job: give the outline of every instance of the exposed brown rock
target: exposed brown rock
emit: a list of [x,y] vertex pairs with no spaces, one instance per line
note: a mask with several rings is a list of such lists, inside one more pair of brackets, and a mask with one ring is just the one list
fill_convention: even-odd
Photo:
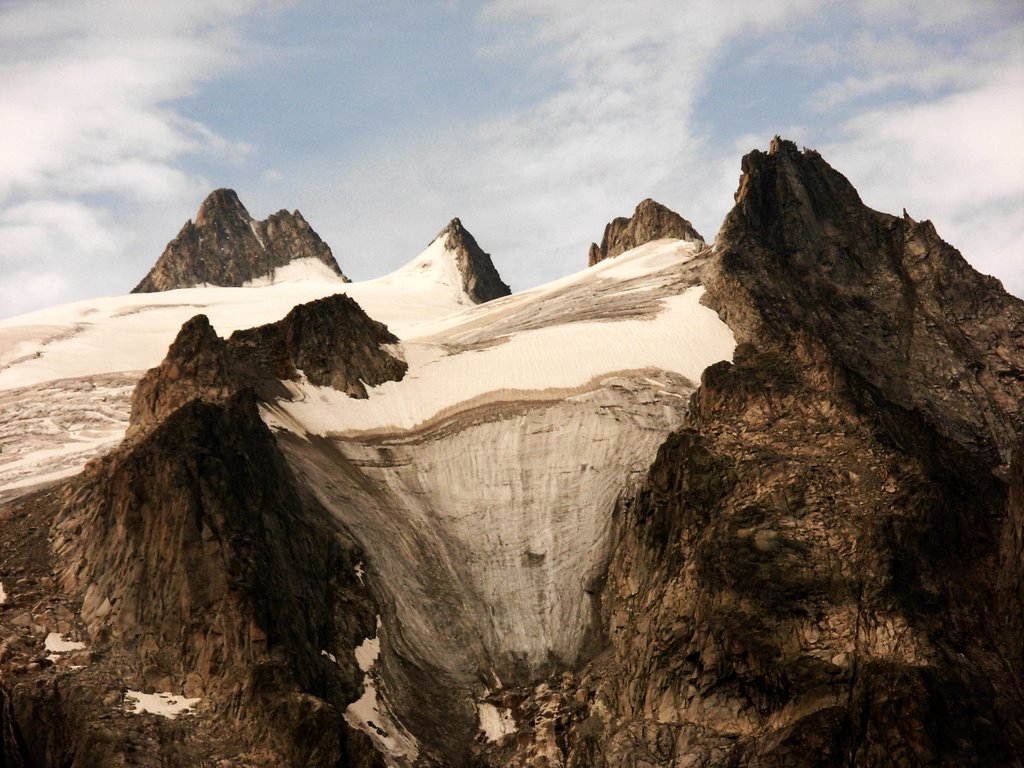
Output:
[[1024,303],[1005,292],[998,280],[975,272],[955,249],[940,239],[931,223],[876,212],[864,206],[851,184],[813,151],[800,152],[793,143],[776,138],[768,155],[756,150],[745,157],[736,204],[722,226],[708,280],[707,300],[744,341],[787,349],[805,337],[822,346],[836,365],[860,377],[894,405],[919,413],[937,430],[989,464],[1007,466],[1024,422]]
[[999,595],[999,619],[1006,628],[1006,647],[1008,651],[1008,661],[1015,669],[1018,679],[1024,678],[1024,442],[1019,447],[1010,468],[1008,510],[1001,536]]
[[473,236],[463,226],[459,218],[453,218],[435,239],[446,236],[448,247],[455,251],[457,267],[462,281],[462,289],[474,303],[479,304],[511,294],[510,287],[502,281],[491,259],[490,255],[482,250]]
[[[0,575],[14,567],[48,573],[59,564],[60,585],[53,578],[32,577],[50,586],[35,592],[19,581],[18,604],[33,605],[21,627],[11,615],[14,630],[38,636],[34,642],[5,643],[0,681],[0,742],[6,764],[115,766],[132,754],[131,765],[201,764],[210,754],[240,760],[240,765],[381,765],[381,759],[363,732],[351,731],[343,720],[344,709],[361,694],[363,678],[351,650],[375,633],[375,609],[354,568],[362,555],[322,508],[300,489],[257,410],[255,392],[279,394],[278,376],[289,378],[304,370],[311,381],[365,397],[364,385],[402,376],[406,366],[381,347],[398,340],[343,294],[296,307],[284,320],[221,340],[203,314],[186,321],[161,364],[147,372],[133,393],[130,435],[118,450],[89,464],[59,502],[52,498],[31,512],[40,518],[21,539],[17,555],[7,553],[8,537],[0,540]],[[166,691],[203,700],[197,715],[174,721],[125,713],[122,700],[126,689]],[[88,641],[88,649],[65,661],[30,655],[48,631],[71,632]],[[49,553],[44,532],[54,523],[54,552]],[[86,671],[68,678],[69,664],[85,665]]]
[[[150,687],[202,697],[201,708],[180,738],[203,747],[249,754],[245,763],[334,766],[349,749],[343,709],[360,695],[362,677],[350,650],[375,631],[373,605],[353,570],[361,555],[337,530],[328,515],[300,492],[267,427],[261,422],[252,391],[243,391],[218,404],[194,400],[174,411],[142,439],[90,465],[71,487],[54,535],[64,589],[81,597],[81,617],[91,644],[117,685],[139,689]],[[320,652],[326,649],[338,659],[333,663]]]
[[1024,698],[1021,673],[1021,469],[1016,461],[1008,471],[1008,455],[1019,445],[1024,304],[1005,293],[997,281],[976,274],[927,224],[881,214],[864,207],[850,184],[815,154],[776,139],[770,152],[747,155],[737,200],[708,262],[708,299],[738,335],[735,361],[709,367],[692,402],[691,427],[665,442],[639,491],[623,499],[617,517],[618,537],[601,600],[609,646],[580,669],[543,685],[504,693],[500,703],[511,708],[520,730],[497,744],[479,743],[480,764],[594,766],[1022,765]]
[[155,292],[206,284],[237,287],[258,277],[273,276],[275,270],[299,259],[312,258],[322,262],[346,281],[331,251],[297,210],[291,213],[282,210],[261,221],[253,220],[232,189],[217,189],[202,202],[194,223],[190,220],[169,244],[152,269],[132,292],[138,293]]
[[189,401],[195,399],[215,402],[224,400],[239,388],[234,378],[226,344],[216,333],[205,315],[197,315],[183,325],[160,365],[148,371],[139,382],[132,394],[132,405],[130,419],[130,431],[148,430]]
[[588,254],[588,267],[606,259],[615,257],[626,251],[651,241],[663,238],[673,238],[693,242],[704,242],[703,238],[692,226],[689,222],[673,211],[648,197],[639,204],[630,218],[618,217],[606,225],[600,246],[595,243],[591,244]]
[[374,386],[390,380],[401,380],[408,366],[382,347],[399,341],[384,325],[368,317],[354,300],[342,293],[294,307],[281,321],[251,329],[236,331],[227,342],[218,337],[205,315],[197,315],[184,324],[161,364],[145,373],[133,393],[129,437],[148,430],[189,401],[222,402],[245,387],[254,387],[266,398],[286,394],[277,381],[297,379],[300,371],[315,385],[330,386],[360,399],[367,396],[365,385]]
[[[624,491],[613,520],[616,533],[604,582],[592,584],[604,634],[595,640],[590,657],[549,677],[497,688],[488,677],[489,701],[510,710],[517,729],[495,743],[475,732],[450,734],[461,750],[433,749],[433,733],[416,765],[445,765],[471,741],[471,765],[612,768],[612,766],[1021,766],[1024,752],[1024,306],[995,281],[976,274],[927,222],[885,215],[864,206],[850,183],[812,152],[775,139],[770,152],[745,157],[736,202],[713,249],[692,263],[705,266],[706,299],[733,328],[739,342],[733,361],[710,366],[692,400],[687,426],[666,440],[642,481]],[[340,712],[359,694],[362,679],[348,651],[372,633],[376,606],[354,576],[359,553],[288,467],[272,434],[260,421],[254,393],[301,371],[312,381],[356,394],[373,379],[401,376],[400,365],[381,347],[394,339],[338,296],[291,312],[282,322],[218,339],[205,318],[193,318],[158,369],[149,372],[132,404],[139,433],[72,482],[55,533],[53,560],[39,521],[50,501],[0,524],[16,530],[25,552],[0,538],[0,576],[18,572],[16,602],[0,611],[0,626],[13,638],[0,646],[0,753],[12,765],[216,764],[222,758],[241,765],[372,765],[368,738],[347,729]],[[204,717],[140,723],[116,709],[119,686],[202,691]],[[33,650],[52,625],[90,639],[88,670],[74,677]],[[357,468],[342,462],[315,470],[338,471],[354,493],[375,493]],[[453,719],[450,706],[410,719],[412,728]],[[406,684],[438,679],[407,669],[385,679]],[[389,651],[382,665],[409,666],[410,659]],[[296,434],[283,438],[298,453],[306,439]],[[57,566],[65,592],[47,574]],[[338,664],[327,664],[321,649],[337,654]]]
[[294,308],[285,318],[278,322],[233,333],[227,342],[232,356],[252,369],[268,372],[278,379],[296,379],[300,370],[312,384],[329,386],[359,398],[367,397],[365,386],[401,379],[407,370],[406,364],[381,347],[399,342],[385,325],[368,317],[354,300],[344,294],[336,294]]

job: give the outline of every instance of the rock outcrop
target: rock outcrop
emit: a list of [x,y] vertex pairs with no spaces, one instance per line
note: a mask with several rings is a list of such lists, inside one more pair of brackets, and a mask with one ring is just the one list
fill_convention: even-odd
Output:
[[674,238],[692,242],[704,242],[703,238],[688,221],[670,209],[651,199],[647,198],[638,204],[632,216],[628,218],[618,216],[606,225],[600,246],[595,243],[591,244],[588,254],[588,266],[592,266],[606,259],[615,257],[626,251],[651,241],[663,238]]
[[941,240],[931,222],[879,213],[866,207],[850,183],[813,151],[800,152],[793,143],[775,138],[769,153],[755,151],[746,156],[735,206],[723,223],[711,272],[707,275],[708,301],[742,339],[762,346],[771,339],[781,349],[811,345],[823,348],[832,363],[860,377],[886,401],[917,414],[943,435],[990,466],[1007,467],[1024,423],[1024,315],[1020,300],[1006,293],[996,279],[976,273],[953,247]]
[[407,370],[406,364],[383,347],[399,341],[383,324],[368,317],[354,300],[344,294],[336,294],[325,298],[297,306],[282,321],[254,328],[237,331],[227,340],[231,355],[256,372],[266,372],[279,380],[296,379],[300,372],[314,385],[332,387],[359,399],[367,397],[366,387],[401,379]]
[[464,228],[459,218],[453,218],[445,228],[441,230],[435,239],[446,237],[448,249],[456,253],[456,264],[461,280],[462,289],[474,303],[479,304],[511,294],[510,287],[502,281],[488,253],[484,252],[470,232]]
[[321,262],[341,278],[347,281],[330,250],[297,210],[291,213],[282,210],[261,221],[253,219],[240,201],[234,190],[218,188],[202,202],[194,223],[190,220],[167,246],[155,265],[133,291],[137,293],[156,292],[199,285],[240,286],[256,278],[273,276],[275,270],[299,259],[314,259]]
[[[396,339],[343,295],[298,307],[280,322],[220,338],[202,315],[185,324],[163,363],[146,374],[134,395],[130,438],[61,489],[46,488],[0,518],[0,573],[11,594],[0,619],[0,754],[4,765],[355,765],[603,768],[1024,765],[1024,303],[969,267],[929,224],[873,211],[818,154],[779,139],[745,157],[736,202],[712,247],[681,262],[738,341],[732,360],[705,368],[699,386],[652,369],[630,387],[624,377],[602,394],[575,393],[520,410],[481,407],[423,428],[351,435],[270,429],[259,419],[297,376],[356,396],[406,370],[387,348]],[[465,290],[484,300],[497,292],[472,239],[454,219],[423,263],[435,269],[454,250]],[[126,713],[125,689],[199,698],[196,716],[172,720]],[[601,257],[665,234],[645,200],[632,219],[606,231]],[[629,429],[642,431],[657,454],[647,470],[624,454],[622,439]],[[529,500],[482,528],[491,498],[471,495],[482,486],[507,501]],[[45,656],[37,650],[50,631],[85,644]],[[567,507],[601,497],[603,515],[558,517]],[[557,572],[574,548],[589,548],[597,563]],[[552,645],[571,615],[586,615],[585,633]],[[530,455],[529,473],[495,460],[501,453]],[[506,560],[482,557],[481,535],[498,542]],[[611,483],[597,468],[613,463],[630,479]],[[582,425],[594,454],[573,452]],[[502,645],[517,633],[542,644]],[[567,573],[564,603],[549,600]],[[659,418],[682,426],[666,439]],[[532,496],[538,484],[558,493]]]
[[194,399],[177,409],[140,441],[93,464],[71,485],[55,535],[63,588],[82,597],[81,616],[90,648],[100,660],[89,667],[93,677],[105,673],[128,689],[164,691],[201,700],[193,733],[180,733],[177,759],[193,764],[200,748],[245,754],[252,763],[333,766],[363,741],[357,734],[354,748],[342,718],[347,705],[359,697],[362,676],[350,651],[374,632],[374,605],[354,573],[362,554],[298,488],[258,410],[251,390],[243,390],[219,404]]
[[133,390],[129,427],[129,435],[142,431],[148,431],[176,410],[192,400],[222,402],[240,389],[224,340],[219,337],[205,315],[197,315],[183,325],[160,365],[148,370]]
[[639,492],[623,498],[617,513],[618,540],[600,599],[609,645],[581,668],[537,686],[495,694],[493,706],[507,709],[519,730],[477,750],[482,764],[591,766],[1020,765],[1024,747],[1020,608],[1021,470],[1007,458],[1020,442],[1024,304],[975,271],[925,223],[874,212],[862,204],[849,182],[816,155],[777,139],[769,152],[745,157],[739,192],[707,264],[707,298],[742,341],[733,361],[708,368],[692,401],[690,425],[664,443]]
[[252,387],[267,400],[287,393],[279,387],[282,380],[296,380],[301,372],[312,384],[331,387],[357,398],[366,398],[366,387],[402,379],[408,367],[384,347],[399,341],[384,325],[368,317],[354,300],[342,293],[294,307],[283,320],[255,328],[236,331],[226,342],[218,336],[205,315],[198,315],[184,324],[162,363],[145,374],[132,394],[129,436],[148,430],[189,401],[222,402],[245,387]]
[[[407,366],[382,347],[398,340],[344,294],[298,306],[279,322],[220,339],[203,314],[185,323],[161,364],[147,372],[135,390],[128,437],[116,451],[96,461],[33,514],[54,519],[52,564],[43,541],[30,565],[48,574],[55,565],[59,582],[35,593],[29,623],[77,635],[81,658],[24,664],[11,691],[0,678],[0,741],[6,764],[112,766],[135,754],[132,765],[199,764],[208,759],[232,759],[246,765],[381,765],[369,737],[345,724],[346,708],[361,696],[365,678],[352,651],[376,633],[376,607],[361,578],[362,551],[294,477],[259,412],[257,396],[288,395],[279,382],[304,372],[310,380],[365,398],[365,385],[402,377]],[[128,692],[167,692],[173,699],[198,699],[196,717],[175,721],[126,711]],[[18,655],[22,645],[7,643],[4,656]],[[112,730],[96,726],[112,720]]]

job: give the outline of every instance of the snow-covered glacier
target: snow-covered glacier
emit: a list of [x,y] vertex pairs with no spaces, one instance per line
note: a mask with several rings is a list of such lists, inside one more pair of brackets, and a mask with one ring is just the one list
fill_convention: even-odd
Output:
[[[734,337],[715,312],[700,303],[701,243],[660,239],[551,284],[480,305],[464,300],[443,235],[405,268],[375,281],[345,283],[312,265],[245,288],[194,288],[84,302],[0,323],[0,406],[12,409],[3,422],[13,431],[30,416],[33,397],[59,398],[67,420],[95,425],[89,444],[66,429],[41,430],[19,453],[0,453],[0,493],[15,495],[35,478],[66,475],[121,438],[126,427],[130,379],[158,362],[183,321],[202,311],[220,334],[278,319],[297,303],[345,291],[402,339],[393,351],[410,365],[404,379],[373,387],[361,401],[305,381],[285,382],[291,396],[261,406],[294,472],[366,551],[365,580],[381,608],[379,661],[374,667],[375,696],[414,732],[465,731],[493,708],[481,703],[488,692],[572,665],[585,653],[596,629],[596,601],[609,552],[615,503],[647,469],[667,434],[685,424],[689,398],[706,366],[733,357]],[[409,740],[373,724],[365,726],[383,748]],[[398,765],[412,759],[407,747],[389,756]]]

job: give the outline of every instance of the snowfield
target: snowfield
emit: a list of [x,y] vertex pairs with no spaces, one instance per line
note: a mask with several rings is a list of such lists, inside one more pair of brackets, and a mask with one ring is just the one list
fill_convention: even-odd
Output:
[[579,658],[594,631],[600,582],[610,554],[612,515],[617,499],[642,478],[667,434],[685,424],[690,396],[707,365],[731,359],[736,341],[716,313],[701,304],[699,245],[675,240],[659,240],[552,283],[478,306],[463,294],[452,250],[439,238],[407,266],[377,280],[345,284],[320,264],[295,264],[243,289],[202,287],[81,302],[0,323],[0,501],[38,482],[68,475],[121,438],[126,425],[132,381],[161,360],[182,323],[199,312],[207,314],[219,335],[280,319],[296,304],[344,291],[402,339],[396,350],[410,366],[404,380],[370,388],[362,401],[303,380],[285,383],[292,398],[261,406],[294,473],[358,540],[366,555],[357,572],[382,609],[378,634],[356,651],[364,677],[364,695],[345,712],[350,725],[368,731],[392,765],[408,765],[419,748],[407,732],[424,733],[424,713],[438,706],[430,699],[440,687],[460,695],[450,717],[496,740],[516,729],[509,717],[481,699],[508,681],[524,681]]
[[308,258],[276,270],[274,277],[253,281],[245,288],[199,287],[157,293],[133,294],[76,302],[0,321],[0,504],[35,486],[77,474],[88,460],[115,447],[125,435],[133,386],[147,369],[159,364],[182,324],[196,314],[205,313],[221,336],[228,337],[233,331],[280,320],[296,305],[344,291],[356,300],[371,317],[385,322],[400,338],[415,336],[419,326],[474,306],[462,291],[445,239],[438,238],[414,261],[389,276],[359,283],[345,283],[322,263]]
[[82,642],[65,640],[61,633],[50,632],[45,639],[44,644],[45,650],[55,654],[66,653],[85,649],[86,645]]
[[168,692],[160,692],[149,694],[128,689],[125,693],[124,700],[125,711],[129,714],[151,713],[169,719],[175,719],[180,715],[194,715],[196,706],[200,702],[201,698],[188,698]]

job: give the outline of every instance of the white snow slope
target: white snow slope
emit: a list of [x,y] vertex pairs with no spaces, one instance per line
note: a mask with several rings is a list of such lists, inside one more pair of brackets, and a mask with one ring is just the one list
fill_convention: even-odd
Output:
[[689,395],[707,366],[732,357],[735,341],[716,313],[700,304],[699,260],[692,243],[662,239],[542,287],[477,306],[463,295],[448,243],[436,241],[408,266],[375,281],[345,284],[316,270],[279,270],[273,283],[241,288],[198,288],[81,302],[0,323],[0,501],[40,481],[74,473],[86,460],[118,441],[125,430],[132,379],[159,362],[183,321],[205,312],[220,335],[282,318],[295,304],[343,291],[402,339],[398,351],[410,365],[404,380],[373,387],[364,401],[304,381],[286,383],[293,396],[262,409],[294,471],[357,538],[366,552],[365,580],[381,606],[381,659],[374,673],[393,701],[382,703],[413,728],[442,685],[463,692],[457,707],[476,729],[482,693],[512,679],[520,681],[578,659],[595,627],[595,591],[609,555],[613,505],[626,488],[642,477],[668,433],[684,424]]
[[221,336],[228,337],[233,331],[280,320],[293,306],[340,292],[350,294],[370,316],[385,322],[399,337],[416,336],[418,326],[473,305],[449,274],[453,262],[445,240],[438,238],[411,264],[391,275],[360,283],[345,283],[316,260],[302,260],[277,270],[273,281],[263,278],[244,288],[199,287],[156,293],[136,294],[81,301],[0,321],[0,502],[14,497],[28,488],[78,473],[89,459],[114,447],[123,437],[127,424],[131,392],[144,371],[160,363],[183,322],[197,314],[206,313]]

